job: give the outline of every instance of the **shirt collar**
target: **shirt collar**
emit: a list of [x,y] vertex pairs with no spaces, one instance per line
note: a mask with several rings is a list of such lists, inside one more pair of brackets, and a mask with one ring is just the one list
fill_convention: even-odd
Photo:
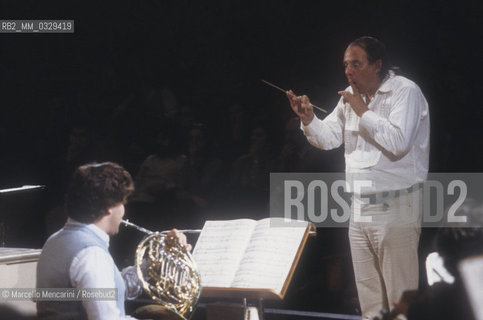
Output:
[[90,229],[92,231],[98,236],[108,245],[109,245],[109,241],[110,239],[109,235],[94,224],[85,224],[77,221],[69,217],[67,221],[67,224],[79,225],[83,225]]
[[393,71],[391,70],[390,70],[388,75],[384,78],[383,82],[377,91],[378,94],[385,94],[391,92],[393,89],[393,82],[391,81],[390,80],[394,78],[395,75]]

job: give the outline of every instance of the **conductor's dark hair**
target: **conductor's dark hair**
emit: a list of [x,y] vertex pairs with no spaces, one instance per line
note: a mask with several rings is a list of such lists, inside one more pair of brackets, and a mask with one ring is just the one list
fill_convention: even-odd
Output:
[[389,71],[397,72],[398,68],[395,67],[390,64],[386,52],[386,48],[384,44],[379,40],[373,37],[368,36],[364,36],[355,40],[349,44],[349,47],[354,46],[358,46],[362,48],[366,53],[368,61],[371,64],[375,63],[377,60],[381,60],[381,69],[379,75],[380,80],[383,81],[385,77],[389,75]]
[[92,163],[80,166],[75,171],[72,177],[66,196],[66,207],[68,216],[77,221],[84,223],[92,223],[106,214],[108,209],[119,204],[123,204],[127,201],[127,197],[134,191],[134,184],[131,175],[121,165],[111,162],[106,162],[102,163]]

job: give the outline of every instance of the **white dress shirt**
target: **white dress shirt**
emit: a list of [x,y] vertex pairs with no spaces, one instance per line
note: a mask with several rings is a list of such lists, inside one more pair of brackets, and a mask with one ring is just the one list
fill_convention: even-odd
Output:
[[[92,246],[82,250],[74,257],[69,270],[71,285],[75,288],[115,288],[114,273],[115,264],[110,254],[100,247]],[[115,300],[102,300],[91,299],[82,301],[89,320],[106,320],[135,319],[128,316],[122,317],[119,309]],[[92,223],[86,226],[98,235],[109,246],[109,235]],[[69,218],[69,223],[80,224]]]
[[[344,103],[342,97],[332,112],[323,121],[315,117],[308,126],[301,124],[301,128],[311,144],[321,149],[327,150],[339,147],[343,142],[345,147],[346,178],[348,183],[348,191],[363,194],[402,189],[407,188],[416,183],[424,181],[427,177],[429,157],[429,132],[430,126],[428,105],[419,87],[413,82],[402,76],[395,76],[392,72],[389,77],[383,82],[373,98],[368,104],[369,110],[360,117],[356,114],[348,103]],[[353,189],[353,180],[369,180],[373,186],[357,190]],[[345,90],[352,92],[351,86]]]

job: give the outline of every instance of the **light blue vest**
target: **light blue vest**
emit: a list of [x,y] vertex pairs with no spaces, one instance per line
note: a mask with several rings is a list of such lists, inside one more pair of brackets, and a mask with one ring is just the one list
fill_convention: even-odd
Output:
[[[48,239],[43,248],[37,266],[37,288],[72,288],[69,275],[69,271],[73,258],[83,249],[92,246],[96,246],[102,248],[109,254],[107,243],[85,225],[73,224],[68,223],[60,230],[54,234]],[[87,319],[86,313],[81,301],[37,301],[37,312],[39,319]],[[114,271],[114,279],[117,290],[117,305],[121,311],[121,315],[125,315],[124,303],[125,295],[125,286],[124,281],[117,267],[113,263]]]

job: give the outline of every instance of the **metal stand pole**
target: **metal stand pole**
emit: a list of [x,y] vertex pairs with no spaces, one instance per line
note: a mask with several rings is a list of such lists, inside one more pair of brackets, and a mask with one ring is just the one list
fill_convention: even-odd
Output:
[[264,311],[263,302],[263,298],[260,298],[258,301],[258,310],[259,320],[263,320],[264,318]]
[[243,320],[249,320],[248,317],[249,319],[249,314],[248,310],[247,299],[245,296],[243,299]]

